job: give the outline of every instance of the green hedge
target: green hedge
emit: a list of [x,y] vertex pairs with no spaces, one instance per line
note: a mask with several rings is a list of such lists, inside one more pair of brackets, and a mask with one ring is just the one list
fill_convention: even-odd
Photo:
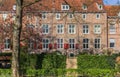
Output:
[[[57,74],[55,73],[57,69],[65,69],[66,67],[66,56],[59,54],[55,52],[53,53],[48,53],[50,54],[46,53],[38,54],[33,54],[23,53],[22,51],[20,61],[21,70],[21,74],[25,74],[31,72],[32,75],[32,72],[35,73],[34,70],[40,70],[40,72],[41,72],[45,71],[47,75],[50,75],[52,73],[53,74]],[[33,70],[28,70],[28,69],[32,69]]]
[[11,77],[12,70],[10,69],[0,69],[0,77]]
[[78,69],[89,69],[93,68],[102,69],[114,69],[115,67],[115,58],[114,54],[113,56],[99,55],[101,56],[97,55],[79,55],[77,59],[78,61]]

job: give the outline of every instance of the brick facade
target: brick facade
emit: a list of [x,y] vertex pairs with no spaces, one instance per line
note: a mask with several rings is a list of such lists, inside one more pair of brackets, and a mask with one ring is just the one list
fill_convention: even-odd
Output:
[[[44,0],[24,9],[25,14],[23,18],[23,27],[21,40],[25,39],[23,40],[25,41],[21,41],[21,45],[28,46],[28,50],[41,53],[42,52],[49,52],[58,50],[64,53],[69,52],[73,52],[78,53],[78,51],[88,51],[92,49],[93,52],[96,53],[104,52],[105,49],[111,48],[118,51],[120,50],[120,42],[119,44],[120,38],[119,31],[120,31],[119,27],[120,23],[120,19],[117,15],[109,14],[110,10],[114,10],[109,8],[103,4],[102,0],[92,0],[89,2],[84,2],[84,0],[75,0],[74,2],[70,2],[73,0],[65,0],[68,2],[66,3],[65,4],[64,0],[47,0],[50,1],[46,3]],[[7,40],[5,44],[5,41],[6,37],[11,39],[10,41],[12,42],[12,36],[11,34],[12,30],[11,26],[14,25],[14,17],[15,11],[10,11],[10,9],[6,10],[2,8],[1,12],[0,13],[0,24],[1,22],[0,33],[0,39],[1,49],[0,49],[2,52],[7,51],[11,51],[12,45],[9,46],[10,50],[5,50],[5,45],[9,44]],[[110,34],[110,29],[109,31],[110,24],[115,24],[115,32],[114,34]],[[11,29],[7,31],[3,30],[3,26],[6,24],[9,24]],[[110,47],[110,39],[115,39],[115,43],[114,46],[116,47]],[[69,10],[64,10],[62,9],[62,5],[69,5]],[[42,4],[46,6],[46,8],[40,5],[38,9],[34,7],[38,7],[38,4]],[[82,9],[83,6],[84,8],[84,3],[87,7],[87,11],[86,9]],[[58,15],[56,14],[60,15],[60,19],[55,17]],[[119,11],[113,11],[113,13],[119,13]],[[71,13],[72,17],[70,19],[70,15]],[[51,5],[45,5],[49,3]],[[14,4],[14,0],[13,0],[13,6]],[[101,10],[100,7],[99,7],[101,4]],[[10,3],[10,7],[11,7],[12,3],[11,5]],[[33,9],[32,10],[32,11],[29,10]],[[7,16],[4,15],[8,14],[7,15]]]

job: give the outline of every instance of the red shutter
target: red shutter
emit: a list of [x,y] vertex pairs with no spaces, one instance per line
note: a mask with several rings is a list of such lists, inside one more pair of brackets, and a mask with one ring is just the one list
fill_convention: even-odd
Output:
[[76,44],[75,48],[76,46],[76,49],[79,49],[79,44]]
[[52,44],[49,44],[49,49],[52,49]]
[[42,49],[42,44],[40,44],[39,48]]
[[57,43],[54,43],[54,49],[57,49]]
[[22,42],[20,42],[20,47],[22,47],[26,45]]
[[68,49],[69,48],[69,44],[64,44],[64,49]]
[[5,45],[4,47],[4,43],[3,45],[2,43],[0,48],[3,49],[4,49]]
[[38,48],[37,47],[37,43],[35,41],[34,43],[34,49]]

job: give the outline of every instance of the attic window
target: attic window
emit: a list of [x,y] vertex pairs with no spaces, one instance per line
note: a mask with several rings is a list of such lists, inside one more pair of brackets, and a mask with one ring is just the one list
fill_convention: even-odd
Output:
[[16,10],[16,5],[13,5],[13,10]]
[[99,11],[100,10],[104,9],[102,8],[104,7],[100,4],[98,4]]
[[87,5],[84,4],[82,7],[83,10],[87,10]]
[[70,6],[69,8],[69,5],[61,5],[61,9],[64,10],[69,10]]

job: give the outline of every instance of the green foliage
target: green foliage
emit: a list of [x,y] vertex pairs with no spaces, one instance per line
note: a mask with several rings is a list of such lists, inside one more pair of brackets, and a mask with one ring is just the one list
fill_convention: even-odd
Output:
[[0,69],[0,77],[11,77],[11,72],[12,74],[11,70],[12,69]]
[[113,56],[99,55],[101,56],[97,55],[79,55],[77,59],[78,61],[78,69],[89,69],[93,68],[104,69],[114,69],[115,67],[115,61]]
[[57,52],[51,53],[47,54],[49,53],[35,54],[30,54],[23,51],[21,51],[21,55],[20,58],[21,56],[20,61],[21,71],[21,75],[25,74],[30,75],[34,75],[32,76],[37,75],[49,75],[49,76],[53,75],[57,76],[55,75],[62,73],[60,72],[64,73],[60,70],[57,69],[65,69],[66,67],[66,56],[59,54],[55,53]]

